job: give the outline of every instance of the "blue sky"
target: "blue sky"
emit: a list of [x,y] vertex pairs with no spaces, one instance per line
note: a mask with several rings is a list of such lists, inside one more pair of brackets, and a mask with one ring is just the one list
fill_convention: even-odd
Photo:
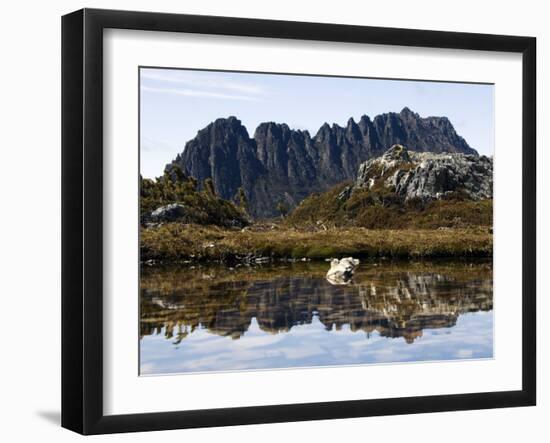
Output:
[[266,121],[284,122],[294,129],[308,129],[313,137],[323,122],[334,123],[344,126],[351,116],[357,121],[364,114],[371,117],[384,112],[398,112],[406,106],[423,116],[448,116],[459,134],[481,154],[492,155],[494,151],[494,89],[492,85],[414,81],[323,77],[288,75],[198,71],[174,69],[142,68],[140,72],[140,114],[141,174],[145,177],[155,177],[161,175],[165,165],[184,149],[185,143],[194,137],[198,131],[217,118],[234,115],[241,120],[251,137],[259,123]]

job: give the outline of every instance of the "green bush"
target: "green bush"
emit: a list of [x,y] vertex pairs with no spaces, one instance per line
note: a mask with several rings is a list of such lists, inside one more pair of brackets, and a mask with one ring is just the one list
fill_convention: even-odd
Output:
[[214,191],[212,182],[206,183],[204,191],[197,191],[197,181],[192,177],[187,177],[178,166],[172,165],[169,171],[165,172],[164,175],[154,180],[140,178],[140,218],[142,222],[146,222],[150,213],[159,207],[174,203],[182,204],[185,208],[186,216],[184,222],[189,223],[209,224],[223,226],[244,226],[248,224],[248,218],[244,207],[238,207],[231,202],[217,197]]

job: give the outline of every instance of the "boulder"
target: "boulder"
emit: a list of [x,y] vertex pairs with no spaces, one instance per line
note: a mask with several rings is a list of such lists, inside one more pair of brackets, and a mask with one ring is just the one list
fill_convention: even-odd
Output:
[[169,222],[183,219],[187,216],[187,212],[185,206],[181,204],[177,203],[174,203],[162,206],[151,212],[149,219],[152,222]]
[[334,258],[331,262],[331,266],[329,270],[326,275],[327,280],[334,285],[348,284],[351,280],[355,269],[359,264],[359,260],[351,257],[347,257],[340,260]]

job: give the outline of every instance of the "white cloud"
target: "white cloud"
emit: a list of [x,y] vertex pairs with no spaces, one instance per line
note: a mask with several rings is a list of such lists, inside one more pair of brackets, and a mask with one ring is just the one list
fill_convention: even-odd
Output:
[[240,100],[251,101],[257,101],[257,98],[249,96],[205,91],[199,90],[189,89],[167,88],[161,88],[145,86],[141,86],[141,91],[145,92],[162,93],[186,96],[191,97],[200,97],[218,99]]
[[471,358],[474,356],[474,352],[473,349],[459,349],[456,353],[456,358],[463,359]]
[[164,151],[172,151],[175,149],[165,142],[158,140],[153,139],[149,137],[142,135],[140,147],[143,152],[153,152],[161,150]]
[[[264,89],[256,84],[238,81],[222,76],[210,73],[206,76],[203,74],[197,75],[195,72],[174,70],[165,70],[161,72],[156,72],[152,70],[142,70],[140,79],[148,82],[181,85],[186,85],[192,90],[198,90],[202,92],[217,93],[224,95],[232,95],[236,92],[239,97],[245,96],[251,98],[251,97],[261,95],[265,93]],[[218,92],[210,92],[212,89]],[[218,97],[222,99],[227,97]]]

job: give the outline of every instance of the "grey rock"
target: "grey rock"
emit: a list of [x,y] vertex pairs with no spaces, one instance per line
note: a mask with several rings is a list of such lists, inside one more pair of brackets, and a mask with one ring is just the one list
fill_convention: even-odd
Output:
[[331,284],[336,285],[348,284],[351,280],[353,276],[355,268],[359,265],[359,260],[351,257],[339,259],[332,259],[330,268],[326,275],[326,278]]
[[162,206],[151,212],[149,219],[152,222],[168,222],[172,221],[181,220],[187,216],[187,212],[183,204],[174,203]]
[[351,117],[345,127],[324,123],[313,137],[306,131],[290,129],[288,125],[271,122],[261,123],[250,138],[247,130],[236,117],[218,119],[197,133],[196,137],[187,143],[184,150],[170,163],[179,165],[186,175],[196,178],[200,188],[206,178],[212,178],[216,193],[222,198],[233,201],[239,188],[243,188],[249,204],[250,215],[258,218],[278,216],[277,203],[282,202],[292,209],[313,192],[323,192],[343,181],[355,179],[359,166],[365,161],[382,155],[388,146],[398,143],[420,152],[459,152],[474,155],[478,155],[455,130],[447,117],[422,117],[406,108],[400,112],[378,115],[372,120],[365,115],[357,122]]
[[354,189],[370,189],[376,184],[393,189],[395,195],[406,201],[416,198],[425,201],[444,198],[457,193],[463,198],[474,200],[488,199],[492,198],[493,190],[493,159],[489,157],[457,153],[429,153],[408,151],[403,145],[394,145],[381,157],[367,161],[360,166]]
[[384,176],[390,171],[411,163],[411,159],[408,150],[403,146],[399,144],[395,144],[381,156],[375,159],[362,163],[359,168],[356,184],[356,187],[363,187],[371,188],[374,184],[376,179]]
[[253,261],[258,264],[265,264],[270,262],[271,260],[271,258],[269,257],[258,257]]
[[343,201],[347,200],[351,195],[353,188],[352,186],[347,186],[338,194],[337,199]]

